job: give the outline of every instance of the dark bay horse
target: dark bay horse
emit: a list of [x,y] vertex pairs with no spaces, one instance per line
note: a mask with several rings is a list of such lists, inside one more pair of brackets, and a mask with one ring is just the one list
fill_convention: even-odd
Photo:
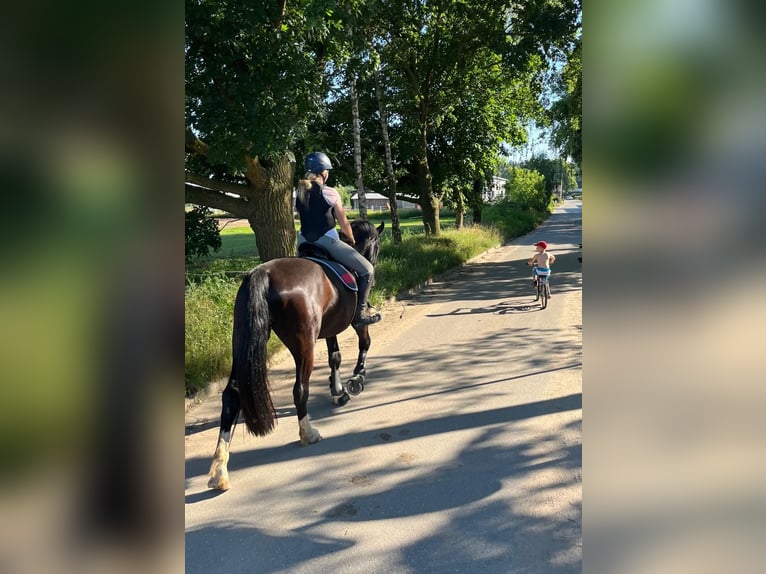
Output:
[[[232,371],[223,394],[220,432],[209,475],[208,487],[226,491],[230,486],[227,467],[232,426],[240,410],[248,431],[262,437],[273,430],[277,418],[270,392],[267,371],[267,343],[272,329],[290,351],[295,361],[296,375],[293,394],[299,425],[300,444],[315,443],[321,439],[319,432],[311,426],[307,410],[310,377],[313,369],[315,345],[318,339],[326,339],[329,355],[331,393],[335,404],[343,406],[349,399],[348,393],[357,394],[363,390],[367,355],[371,341],[367,326],[355,328],[359,339],[359,352],[352,378],[342,386],[339,369],[342,360],[336,336],[350,325],[355,313],[357,293],[342,285],[341,279],[325,272],[321,264],[308,259],[289,257],[269,261],[249,271],[243,280],[235,299],[232,342]],[[384,227],[383,223],[377,228],[366,220],[355,220],[351,224],[357,250],[375,266],[380,252],[380,235]]]

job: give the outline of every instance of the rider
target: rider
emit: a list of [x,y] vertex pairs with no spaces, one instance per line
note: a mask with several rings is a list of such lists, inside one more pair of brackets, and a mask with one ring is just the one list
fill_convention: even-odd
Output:
[[550,275],[551,270],[550,267],[555,261],[556,257],[546,251],[548,246],[547,242],[544,241],[540,241],[534,244],[537,252],[528,262],[528,265],[533,265],[532,276],[532,283],[533,287],[537,288],[537,275],[539,274]]
[[300,217],[301,227],[298,237],[298,246],[306,242],[314,243],[328,251],[332,258],[355,271],[358,277],[358,298],[356,312],[352,325],[356,327],[372,324],[381,320],[381,315],[377,313],[371,314],[368,308],[368,301],[374,273],[373,265],[354,248],[341,240],[335,227],[337,222],[344,233],[354,246],[354,236],[342,205],[342,200],[335,189],[326,185],[332,165],[327,155],[321,152],[312,152],[304,159],[305,175],[298,183],[296,198],[296,207]]

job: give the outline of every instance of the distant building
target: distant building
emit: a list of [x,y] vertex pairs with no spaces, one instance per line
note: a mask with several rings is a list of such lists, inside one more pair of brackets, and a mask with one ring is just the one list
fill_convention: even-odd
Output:
[[483,201],[490,203],[504,197],[505,195],[505,186],[508,180],[504,178],[493,176],[491,184],[485,187],[482,193],[482,197]]
[[[368,211],[389,211],[389,198],[379,193],[369,191],[365,194]],[[419,208],[418,205],[407,201],[397,200],[397,205],[398,209],[410,209]],[[355,193],[350,197],[352,210],[358,210],[359,208],[358,194]]]

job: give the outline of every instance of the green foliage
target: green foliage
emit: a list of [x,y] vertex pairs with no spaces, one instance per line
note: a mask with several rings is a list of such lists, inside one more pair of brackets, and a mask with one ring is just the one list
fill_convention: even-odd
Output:
[[521,208],[536,212],[542,212],[547,209],[551,199],[550,194],[545,188],[545,179],[539,172],[518,167],[514,167],[510,170],[509,179],[506,185],[506,196]]
[[[210,274],[198,281],[188,284],[185,290],[185,393],[187,397],[205,387],[209,382],[227,376],[231,368],[231,342],[233,318],[233,306],[240,279],[239,274],[236,278],[227,277],[222,274]],[[271,356],[281,348],[279,340],[272,334],[268,343],[268,355]]]
[[561,159],[551,159],[540,155],[538,155],[523,163],[522,167],[540,173],[545,178],[545,190],[549,195],[561,184],[563,193],[577,187],[575,176],[576,166]]
[[552,136],[554,145],[563,153],[571,157],[579,167],[582,163],[582,64],[581,60],[582,44],[581,36],[576,41],[567,56],[567,62],[562,71],[557,87],[559,98],[552,107],[551,114],[554,124]]
[[485,206],[482,212],[482,218],[483,224],[497,228],[506,240],[521,236],[533,230],[546,219],[550,212],[551,207],[550,203],[546,204],[543,209],[539,210],[532,209],[515,201],[511,196],[507,196],[498,202]]
[[338,191],[340,196],[344,207],[351,207],[351,196],[355,190],[354,186],[339,185],[334,188]]
[[498,161],[495,174],[499,177],[506,179],[509,179],[510,175],[510,170],[512,169],[513,165],[510,160],[504,157],[500,157]]
[[185,259],[188,264],[196,257],[202,257],[206,256],[210,253],[210,249],[217,252],[222,246],[221,240],[216,219],[209,216],[210,210],[201,206],[196,206],[185,214]]
[[201,281],[188,285],[185,291],[185,375],[186,395],[189,396],[205,386],[208,382],[223,377],[231,366],[231,335],[233,311],[233,305],[238,285],[238,281],[220,276],[209,276]]
[[[468,0],[459,2],[395,3],[361,3],[364,16],[355,23],[359,28],[354,38],[373,38],[366,46],[356,45],[353,70],[357,77],[365,183],[374,189],[387,189],[373,73],[364,70],[364,63],[376,66],[390,123],[389,129],[399,190],[427,200],[427,179],[417,172],[427,164],[432,180],[431,190],[448,205],[472,204],[481,187],[473,183],[491,178],[503,142],[514,146],[526,140],[522,120],[542,119],[544,110],[540,104],[548,54],[563,48],[572,36],[580,4],[575,0],[545,0],[514,6],[512,21],[506,5]],[[347,85],[347,67],[341,63],[332,66],[334,91],[317,131],[338,164],[337,181],[353,182],[351,115],[348,92],[340,87]]]
[[332,11],[336,3],[328,0],[300,0],[284,3],[284,12],[278,12],[278,3],[261,0],[187,0],[185,16],[186,30],[186,71],[185,94],[186,122],[209,146],[207,157],[210,166],[225,166],[228,177],[234,177],[244,168],[245,154],[272,160],[289,149],[305,134],[310,120],[321,106],[326,92],[321,78],[326,59],[338,53],[346,39],[343,33],[342,10]]

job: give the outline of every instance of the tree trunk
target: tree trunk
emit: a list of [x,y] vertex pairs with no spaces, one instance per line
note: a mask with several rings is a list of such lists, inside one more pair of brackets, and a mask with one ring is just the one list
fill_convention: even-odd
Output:
[[436,236],[440,235],[439,202],[437,198],[432,195],[430,199],[421,200],[421,205],[423,212],[423,218],[424,228],[426,236]]
[[293,212],[292,186],[295,164],[292,154],[286,153],[274,162],[262,162],[256,157],[248,162],[247,176],[253,190],[251,195],[252,207],[248,216],[248,220],[255,235],[256,243],[261,261],[265,262],[277,258],[295,255],[296,236]]
[[483,184],[482,180],[474,179],[473,184],[473,190],[471,202],[471,207],[473,214],[472,220],[474,224],[481,224],[483,201],[481,191]]
[[398,213],[398,206],[396,194],[396,180],[393,165],[391,148],[387,125],[388,119],[387,113],[383,101],[383,93],[377,68],[374,74],[376,93],[380,115],[381,128],[385,154],[386,168],[389,184],[388,195],[390,212],[392,220],[392,237],[395,244],[401,243],[402,239],[401,231]]
[[356,185],[359,209],[359,215],[360,219],[367,219],[367,209],[366,194],[363,181],[361,153],[361,142],[358,97],[356,90],[356,78],[352,77],[350,83],[350,92],[352,108],[353,129],[354,151],[354,160],[356,180]]
[[457,191],[456,206],[456,217],[455,228],[460,230],[463,226],[464,220],[464,211],[465,207],[464,200],[462,192]]
[[417,170],[420,204],[423,210],[423,219],[425,234],[436,236],[440,235],[439,207],[439,200],[435,196],[433,192],[432,177],[428,163],[427,130],[425,118],[421,118],[421,123],[419,147],[420,156],[417,160]]

